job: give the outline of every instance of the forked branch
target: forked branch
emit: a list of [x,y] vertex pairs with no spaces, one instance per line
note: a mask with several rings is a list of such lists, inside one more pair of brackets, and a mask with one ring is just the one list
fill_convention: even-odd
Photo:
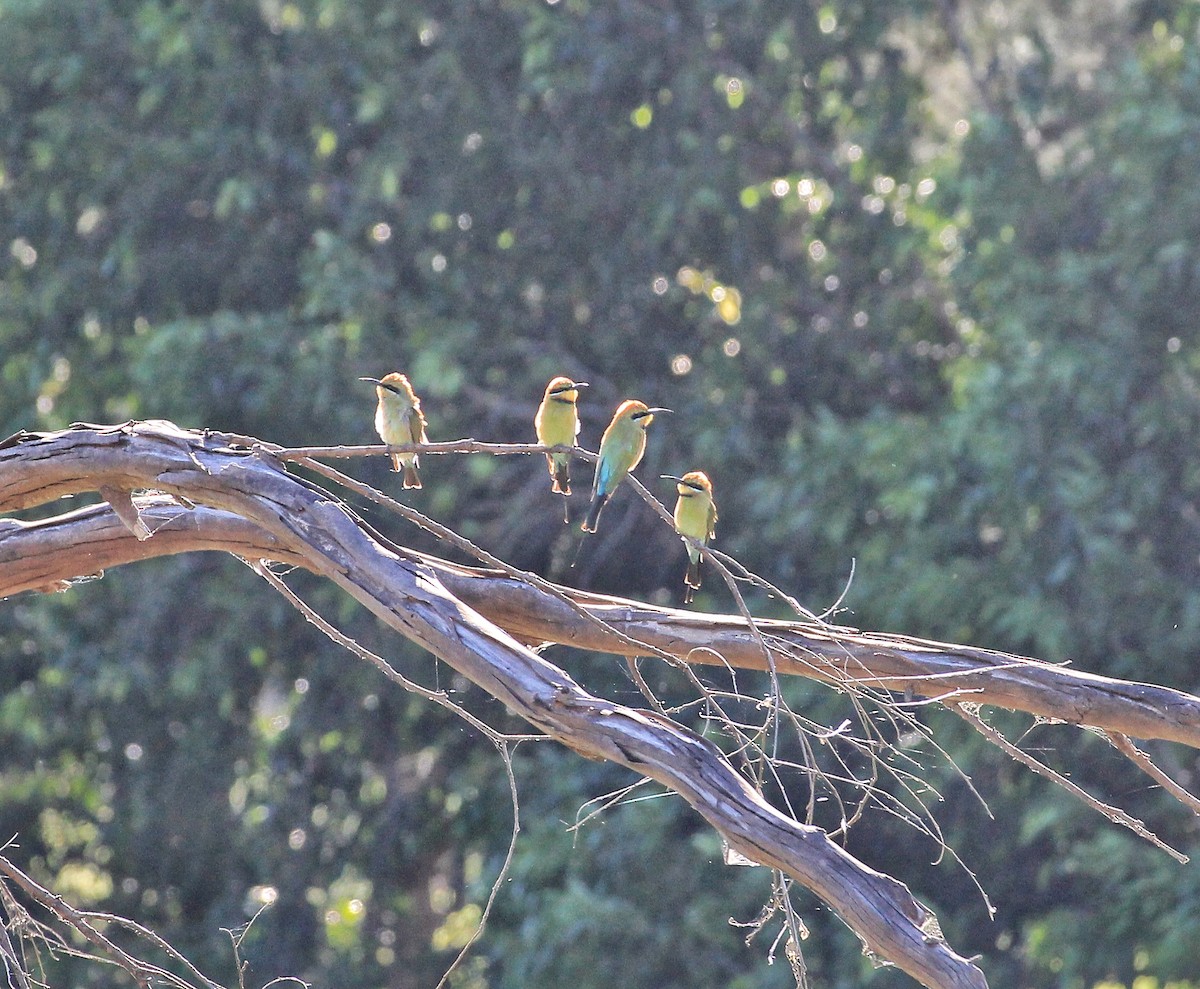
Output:
[[[94,509],[59,518],[66,529],[115,521],[93,553],[58,543],[53,525],[9,521],[0,525],[0,575],[21,572],[31,588],[52,586],[63,577],[94,573],[137,545],[129,560],[154,554],[155,543],[169,544],[169,533],[190,530],[191,548],[205,519],[223,526],[220,548],[251,558],[267,558],[301,565],[335,582],[391,627],[425,647],[541,731],[587,757],[612,761],[656,780],[680,794],[742,855],[793,877],[827,902],[878,958],[891,962],[925,985],[939,989],[978,989],[987,983],[976,965],[954,953],[936,932],[936,919],[900,882],[869,869],[832,842],[821,829],[802,824],[773,808],[740,776],[712,743],[657,713],[636,710],[590,694],[565,673],[465,602],[451,587],[457,568],[438,565],[387,541],[359,522],[344,504],[324,490],[287,472],[266,448],[241,445],[222,435],[185,431],[162,421],[111,427],[77,427],[53,434],[18,436],[0,446],[0,512],[47,504],[64,495],[104,489],[159,492],[180,501],[172,508],[159,500],[139,510],[138,520],[152,535],[139,541],[115,516]],[[0,593],[11,593],[15,583],[2,576]],[[28,567],[31,548],[39,566]]]
[[[46,504],[66,494],[97,490],[109,502],[34,522],[0,519],[0,598],[25,590],[56,590],[102,569],[158,555],[207,549],[303,567],[335,581],[391,626],[428,648],[542,731],[587,756],[615,761],[679,791],[740,853],[793,877],[826,899],[873,951],[929,986],[984,986],[982,973],[943,944],[932,916],[900,883],[866,869],[820,832],[776,811],[733,770],[720,751],[659,712],[638,711],[591,696],[559,669],[521,644],[554,642],[631,657],[650,655],[809,677],[843,688],[914,692],[957,711],[991,704],[1096,729],[1194,812],[1200,803],[1156,768],[1128,737],[1170,740],[1200,748],[1200,698],[1165,688],[1104,678],[1003,653],[810,622],[784,622],[682,612],[564,588],[519,573],[459,566],[397,546],[358,521],[347,507],[327,492],[287,472],[272,448],[249,438],[190,432],[162,422],[110,427],[78,427],[55,434],[20,435],[0,445],[0,512]],[[455,452],[528,452],[461,440]]]

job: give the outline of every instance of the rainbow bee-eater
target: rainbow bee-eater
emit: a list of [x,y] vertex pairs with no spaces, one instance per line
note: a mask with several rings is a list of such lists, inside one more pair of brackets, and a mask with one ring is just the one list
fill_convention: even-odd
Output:
[[[425,431],[426,419],[422,413],[420,401],[404,373],[392,372],[379,379],[365,376],[359,380],[375,383],[378,400],[374,426],[384,443],[391,446],[428,442]],[[392,453],[393,471],[403,471],[403,488],[421,488],[422,484],[418,473],[418,456],[414,453]]]
[[[549,382],[535,417],[534,424],[539,443],[546,446],[575,446],[580,429],[577,407],[579,389],[589,386],[587,382],[576,382],[565,376],[556,376]],[[552,492],[562,494],[565,498],[571,494],[569,472],[571,457],[570,453],[547,453],[546,458],[552,482]],[[564,499],[564,521],[569,521],[566,504]]]
[[[678,498],[674,511],[674,528],[680,536],[696,540],[701,545],[706,545],[713,536],[718,516],[713,498],[711,481],[703,471],[690,471],[682,477],[663,474],[664,478],[675,480]],[[695,590],[701,586],[699,570],[701,557],[700,549],[684,538],[689,560],[684,579],[685,589],[684,604],[692,603]]]
[[586,532],[594,532],[603,509],[617,487],[630,471],[638,465],[644,453],[646,444],[646,430],[653,421],[655,414],[673,411],[665,408],[649,408],[642,402],[635,400],[625,400],[617,409],[601,440],[588,515],[581,528]]

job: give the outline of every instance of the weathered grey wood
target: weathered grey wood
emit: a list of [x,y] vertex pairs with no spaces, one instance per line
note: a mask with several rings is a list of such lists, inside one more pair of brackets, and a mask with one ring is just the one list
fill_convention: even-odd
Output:
[[[671,721],[590,695],[566,674],[451,593],[443,582],[447,572],[377,541],[332,495],[287,473],[267,455],[231,446],[222,436],[186,431],[162,421],[111,427],[78,426],[58,433],[14,438],[0,445],[0,512],[46,504],[63,495],[110,489],[123,493],[148,488],[233,514],[258,526],[274,544],[265,555],[303,560],[305,566],[338,584],[389,625],[430,650],[533,725],[587,757],[610,760],[651,777],[680,793],[736,850],[754,860],[782,870],[818,894],[856,931],[870,950],[928,986],[943,989],[987,986],[982,972],[933,934],[933,917],[898,881],[869,869],[828,839],[820,829],[804,826],[771,807],[743,779],[712,744]],[[23,535],[50,531],[10,522],[0,528],[0,548],[18,546]],[[98,544],[89,557],[87,547],[77,545],[75,574],[93,572],[105,555]],[[136,542],[124,493],[118,497],[126,535],[107,532],[106,540]],[[24,566],[25,556],[0,557],[0,570]],[[260,538],[229,529],[226,542]],[[43,587],[56,579],[47,567],[39,576]],[[152,518],[138,518],[153,533]],[[155,535],[137,545],[150,548]]]
[[[935,698],[948,696],[1147,739],[1162,739],[1200,748],[1200,698],[1171,688],[1104,677],[1001,652],[885,634],[766,620],[757,623],[772,647],[777,672],[836,683],[848,677],[862,684]],[[425,562],[452,594],[521,641],[558,643],[628,657],[639,653],[630,638],[689,662],[762,670],[766,666],[760,647],[740,617],[686,612],[562,587],[560,592],[612,628],[612,632],[584,619],[563,601],[513,577],[413,553],[408,556]],[[170,501],[142,505],[141,514],[158,539],[136,543],[107,505],[83,509],[31,524],[0,518],[0,598],[28,590],[55,590],[73,576],[169,553],[214,550],[307,566],[307,561],[261,527],[239,515],[202,506],[190,511]]]

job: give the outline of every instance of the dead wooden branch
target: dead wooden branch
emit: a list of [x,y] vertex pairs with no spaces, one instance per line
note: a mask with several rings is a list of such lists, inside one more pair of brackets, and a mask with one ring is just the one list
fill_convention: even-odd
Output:
[[[181,500],[177,516],[159,522],[160,500],[137,516],[154,535],[136,545],[152,551],[154,543],[216,509],[251,525],[230,524],[221,536],[228,551],[298,563],[336,583],[390,626],[431,651],[536,727],[588,758],[611,760],[679,792],[740,854],[795,878],[827,902],[877,956],[900,967],[926,986],[944,989],[986,986],[984,976],[972,963],[954,953],[935,932],[935,917],[899,882],[865,867],[816,828],[798,823],[767,804],[711,743],[658,714],[632,709],[595,696],[464,601],[450,587],[455,568],[437,565],[377,538],[329,493],[286,472],[265,446],[245,445],[223,435],[182,430],[170,423],[155,421],[112,427],[78,426],[58,433],[20,435],[0,444],[0,512],[45,505],[60,497],[103,489],[156,491]],[[53,540],[53,526],[7,521],[0,527],[0,574],[28,571],[28,538]],[[112,543],[135,543],[128,527],[116,520],[102,544],[59,550],[58,573],[93,573],[118,551]],[[826,677],[862,674],[861,664],[831,644],[834,655]],[[114,517],[103,511],[73,513],[66,526]],[[39,579],[28,587],[53,584],[52,566],[42,560]],[[758,646],[744,627],[739,634],[763,664]],[[781,650],[800,670],[812,659]],[[260,552],[264,535],[271,551]]]
[[[825,625],[755,619],[773,652],[778,672],[838,683],[850,677],[867,686],[1025,712],[1042,718],[1093,727],[1138,738],[1168,740],[1200,749],[1200,697],[1156,685],[1118,680],[995,651]],[[759,670],[766,668],[760,647],[740,617],[688,612],[562,587],[556,589],[602,622],[586,622],[560,599],[511,576],[414,553],[451,593],[519,640],[530,643],[550,642],[630,657],[659,650],[687,662]],[[138,500],[141,516],[156,538],[138,543],[106,505],[92,506],[33,523],[0,518],[0,598],[29,590],[64,589],[72,578],[161,555],[208,550],[307,567],[306,560],[273,534],[238,514],[198,505],[192,510],[162,496]]]

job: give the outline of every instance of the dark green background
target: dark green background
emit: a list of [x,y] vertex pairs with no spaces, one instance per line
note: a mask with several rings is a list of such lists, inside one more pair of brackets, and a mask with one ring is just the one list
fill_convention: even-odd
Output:
[[[588,380],[582,442],[592,448],[617,401],[630,396],[677,410],[655,424],[641,478],[702,467],[714,480],[721,516],[717,544],[819,610],[835,599],[856,560],[845,622],[961,641],[1194,691],[1200,627],[1200,369],[1197,250],[1200,227],[1200,10],[1174,3],[795,2],[504,2],[0,0],[0,432],[149,416],[302,444],[371,442],[371,390],[355,378],[405,369],[425,402],[430,437],[529,441],[541,387],[556,372]],[[500,866],[512,822],[504,773],[492,746],[438,708],[410,698],[322,638],[244,566],[213,556],[143,563],[55,597],[18,597],[0,609],[0,836],[20,835],[16,859],[70,898],[149,923],[226,983],[234,981],[227,929],[251,916],[258,886],[279,891],[243,945],[252,988],[282,974],[341,989],[432,986]],[[992,820],[940,760],[926,760],[946,838],[992,896],[994,921],[963,870],[883,812],[856,825],[848,848],[934,906],[952,945],[980,961],[997,989],[1194,978],[1200,966],[1200,878],[989,748],[956,718],[920,713],[990,803]],[[517,751],[524,829],[511,879],[461,984],[476,987],[751,987],[788,985],[787,963],[766,964],[773,926],[747,947],[727,919],[752,920],[769,891],[766,875],[722,867],[717,839],[675,798],[632,803],[569,835],[578,807],[632,778],[545,744]],[[412,503],[516,565],[583,586],[676,601],[684,559],[679,541],[627,492],[619,493],[576,566],[540,461],[431,457]],[[1042,726],[1023,743],[1189,852],[1196,826],[1093,737]],[[803,895],[809,969],[818,986],[908,986],[905,976],[873,970],[839,920]],[[397,641],[333,590],[297,576],[295,584],[332,619],[424,682],[456,686],[428,655]],[[638,703],[616,660],[550,652],[595,690]],[[849,716],[845,697],[800,683],[787,687],[793,705],[830,726]],[[64,960],[49,969],[56,985],[117,985],[113,972]],[[1152,752],[1185,784],[1198,773],[1194,752],[1155,746]],[[439,551],[427,537],[371,512],[395,539]],[[391,491],[398,487],[379,457],[351,469]],[[698,607],[733,610],[711,573]],[[500,707],[467,690],[468,705],[514,731]],[[653,663],[646,674],[670,697],[687,691]],[[996,717],[1016,737],[1028,719]]]

